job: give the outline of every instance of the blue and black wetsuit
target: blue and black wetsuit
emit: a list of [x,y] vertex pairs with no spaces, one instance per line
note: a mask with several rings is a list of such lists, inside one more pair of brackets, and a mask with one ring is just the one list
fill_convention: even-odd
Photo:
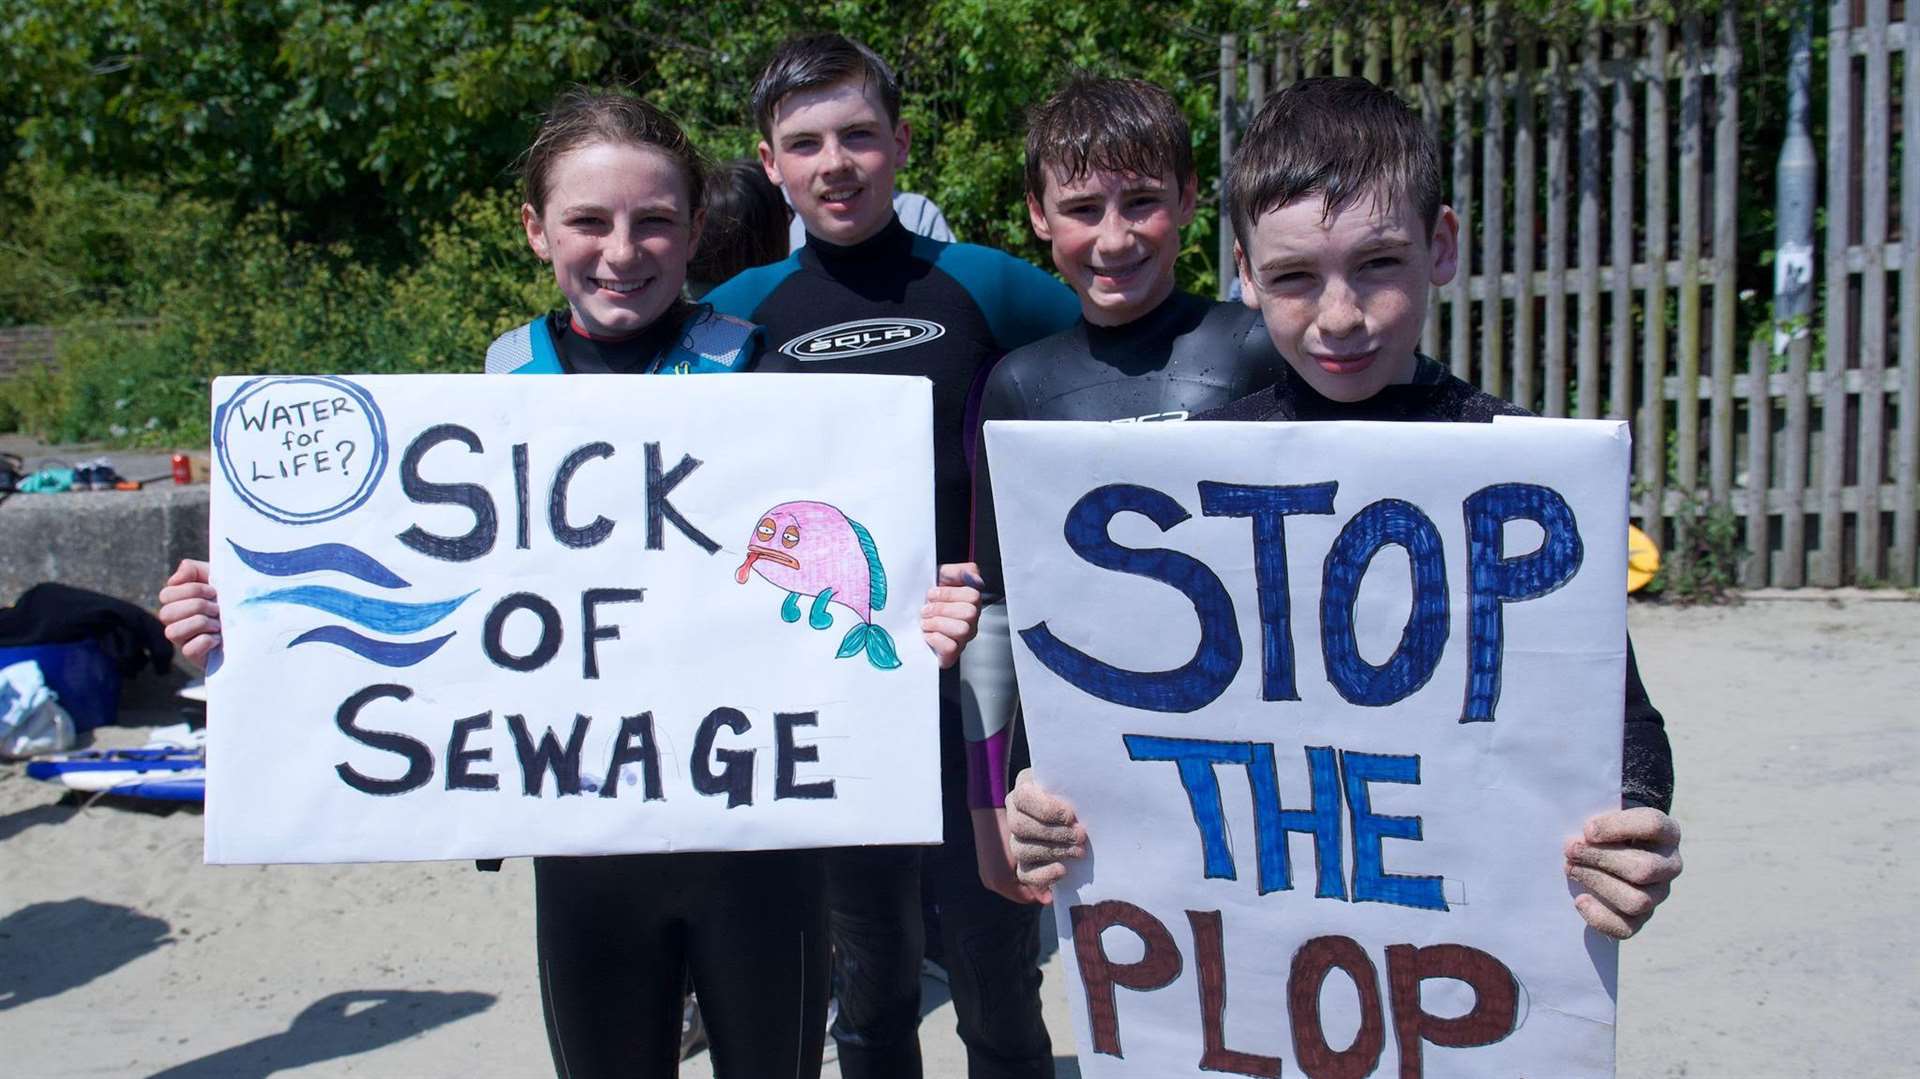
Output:
[[[1087,420],[1109,422],[1179,421],[1205,409],[1219,407],[1271,384],[1285,364],[1272,346],[1258,312],[1237,303],[1218,303],[1177,290],[1150,312],[1121,326],[1097,326],[1082,320],[1065,331],[1009,353],[989,376],[980,401],[979,420]],[[995,808],[1003,805],[1009,761],[1024,755],[1015,733],[1011,642],[1004,625],[1005,606],[995,604],[982,613],[982,633],[968,648],[961,663],[970,809]],[[1004,588],[987,455],[980,451],[975,458],[972,551],[990,593]]]
[[[563,1079],[673,1076],[678,1072],[682,996],[690,980],[702,1005],[716,1075],[737,1079],[814,1079],[819,1073],[826,1008],[827,958],[823,868],[817,852],[803,850],[535,858],[536,932],[543,1013],[556,1072]],[[605,342],[572,330],[564,309],[500,335],[487,352],[488,373],[725,373],[749,368],[760,336],[755,326],[688,306],[668,313],[638,336]]]
[[[1056,332],[1073,322],[1079,308],[1070,291],[1032,265],[988,248],[935,241],[908,232],[896,218],[882,232],[854,246],[831,245],[813,237],[784,261],[746,271],[704,297],[720,311],[764,326],[767,344],[758,371],[920,375],[933,381],[936,549],[940,562],[964,561],[968,548],[970,407],[991,367],[1005,352]],[[947,671],[941,682],[942,794],[947,843],[924,857],[924,872],[936,906],[959,1028],[975,1079],[1052,1076],[1051,1044],[1040,1015],[1037,908],[1010,903],[980,884],[972,848],[956,677]],[[828,882],[841,1012],[834,1026],[841,1072],[850,1079],[917,1079],[922,1073],[918,1043],[919,965],[925,944],[920,902],[921,848],[839,848],[828,852]]]

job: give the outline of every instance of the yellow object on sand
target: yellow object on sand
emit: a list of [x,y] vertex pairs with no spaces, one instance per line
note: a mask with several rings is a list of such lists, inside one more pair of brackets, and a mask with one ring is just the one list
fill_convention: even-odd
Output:
[[1660,566],[1660,553],[1651,538],[1638,528],[1630,525],[1628,540],[1627,591],[1631,593],[1640,590],[1653,578]]

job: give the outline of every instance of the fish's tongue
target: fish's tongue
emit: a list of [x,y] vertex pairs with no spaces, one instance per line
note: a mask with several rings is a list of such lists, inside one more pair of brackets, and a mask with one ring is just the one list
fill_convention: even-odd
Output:
[[745,560],[738,568],[735,575],[737,583],[743,584],[747,582],[751,568],[756,560],[763,556],[759,552],[750,550],[747,554]]

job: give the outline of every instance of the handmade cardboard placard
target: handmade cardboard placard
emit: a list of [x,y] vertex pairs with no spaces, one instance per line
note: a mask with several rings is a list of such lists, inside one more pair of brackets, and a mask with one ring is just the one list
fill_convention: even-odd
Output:
[[934,576],[929,384],[921,379],[844,376],[676,377],[415,376],[222,378],[215,381],[211,575],[220,593],[225,658],[209,684],[208,862],[316,862],[775,848],[939,841],[937,663],[919,636],[918,612]]
[[1172,424],[990,423],[987,428],[1017,670],[1037,781],[1075,805],[1091,849],[1055,890],[1054,906],[1086,1077],[1612,1075],[1616,950],[1575,912],[1561,848],[1589,815],[1619,807],[1625,645],[1624,556],[1629,448],[1624,424],[1567,421],[1508,424]]

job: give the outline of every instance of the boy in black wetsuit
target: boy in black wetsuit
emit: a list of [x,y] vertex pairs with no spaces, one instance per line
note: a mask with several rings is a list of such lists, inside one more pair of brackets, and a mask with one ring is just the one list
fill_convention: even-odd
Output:
[[[1272,386],[1197,418],[1265,421],[1343,419],[1479,422],[1525,412],[1462,381],[1416,349],[1430,289],[1450,281],[1457,267],[1458,221],[1441,199],[1437,148],[1419,119],[1391,94],[1360,78],[1303,80],[1269,99],[1247,133],[1226,183],[1245,302],[1259,309],[1273,344],[1286,361]],[[1622,809],[1596,815],[1565,848],[1567,877],[1585,889],[1574,902],[1589,926],[1618,939],[1633,935],[1645,923],[1681,869],[1678,825],[1667,815],[1672,793],[1671,755],[1661,717],[1648,700],[1629,647],[1626,677]],[[1064,859],[1085,856],[1086,834],[1070,807],[1023,775],[1006,804],[1020,881],[1042,894],[1065,872]]]
[[[1030,112],[1025,154],[1027,203],[1034,232],[1051,246],[1052,261],[1079,297],[1081,318],[1067,330],[1009,353],[987,379],[978,418],[1093,420],[1118,422],[1173,421],[1225,404],[1271,384],[1282,366],[1255,311],[1236,303],[1218,303],[1176,289],[1175,267],[1183,228],[1193,219],[1197,190],[1188,123],[1170,93],[1139,80],[1077,76]],[[1015,901],[1034,902],[1037,896],[1017,883],[1005,844],[1004,803],[1014,707],[1011,647],[1003,603],[982,611],[981,632],[961,658],[962,699],[969,768],[968,794],[981,880]],[[975,460],[973,553],[990,592],[1001,588],[999,547],[986,457]]]
[[[900,119],[898,85],[886,64],[865,47],[834,33],[796,39],[780,47],[755,87],[752,106],[763,138],[758,151],[769,178],[784,186],[808,233],[806,244],[780,263],[747,271],[705,296],[717,310],[764,326],[767,344],[758,371],[921,375],[933,381],[937,553],[945,563],[965,559],[970,494],[965,438],[969,399],[988,370],[1006,351],[1063,329],[1077,313],[1071,293],[1041,270],[997,251],[973,245],[944,243],[908,233],[894,214],[892,178],[908,152],[910,130]],[[973,1079],[1023,1079],[1053,1075],[1051,1046],[1040,1013],[1036,908],[1009,902],[981,886],[975,867],[965,799],[957,678],[942,679],[942,773],[947,845],[923,852],[920,848],[838,848],[826,853],[840,1013],[833,1026],[841,1073],[851,1079],[918,1079],[922,1072],[917,1033],[924,934],[920,905],[922,870],[937,904],[952,996]]]

